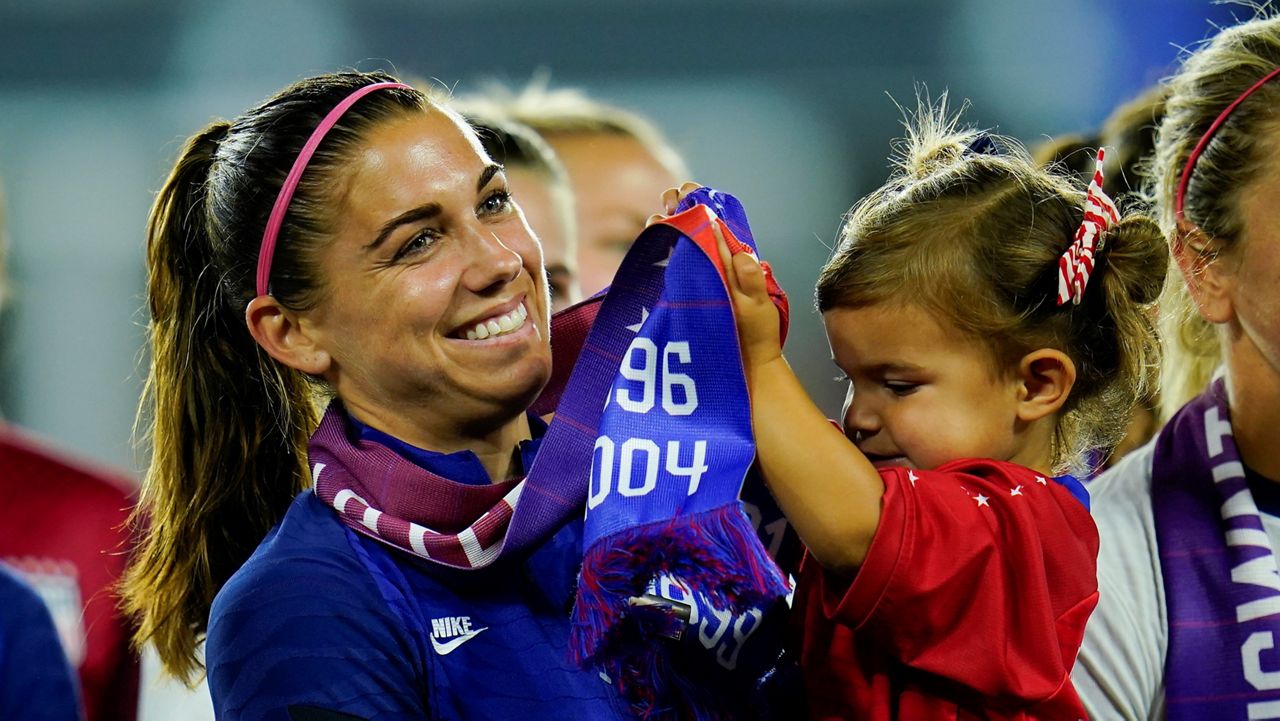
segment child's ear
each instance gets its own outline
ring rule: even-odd
[[[1065,404],[1076,379],[1076,366],[1069,356],[1057,349],[1043,348],[1027,354],[1021,359],[1018,369],[1018,419],[1024,422],[1034,421],[1056,412]]]
[[[1184,221],[1178,221],[1176,242],[1171,244],[1171,254],[1179,269],[1186,287],[1200,315],[1211,324],[1230,322],[1234,317],[1234,305],[1232,300],[1233,276],[1225,266],[1215,241],[1206,238],[1202,231]]]
[[[285,365],[311,375],[320,376],[327,371],[331,363],[331,356],[317,344],[318,339],[313,326],[297,313],[281,305],[273,296],[258,296],[249,303],[245,316],[249,332],[258,344],[272,357]]]

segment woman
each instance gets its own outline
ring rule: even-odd
[[[550,376],[548,296],[540,247],[508,191],[505,177],[458,115],[384,74],[341,73],[303,80],[230,123],[217,122],[190,139],[151,211],[148,244],[152,353],[148,406],[154,451],[141,502],[148,532],[126,583],[127,602],[140,618],[140,639],[154,642],[167,668],[185,679],[197,672],[196,647],[205,632],[210,687],[219,719],[622,718],[612,690],[596,675],[567,665],[568,612],[581,550],[581,524],[566,524],[582,507],[516,481],[526,472],[546,426],[526,411]],[[313,404],[320,388],[334,399],[320,420]],[[522,491],[535,516],[510,513]]]
[[[1280,444],[1276,443],[1280,416],[1280,241],[1280,147],[1274,142],[1280,123],[1274,111],[1280,101],[1280,18],[1261,18],[1227,29],[1189,58],[1170,84],[1166,113],[1158,134],[1155,169],[1158,207],[1177,270],[1161,307],[1169,322],[1172,373],[1199,377],[1200,395],[1185,403],[1155,439],[1096,481],[1090,489],[1101,538],[1099,577],[1101,600],[1088,628],[1073,680],[1096,718],[1280,718],[1280,678],[1272,651],[1280,624],[1280,587],[1274,553],[1280,532]],[[1165,398],[1178,396],[1178,383],[1164,383]],[[1202,369],[1219,365],[1221,377],[1210,379]]]

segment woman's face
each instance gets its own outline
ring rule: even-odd
[[[626,254],[652,214],[662,210],[660,198],[665,190],[679,185],[680,181],[640,142],[629,137],[598,133],[550,133],[546,137],[567,170],[574,195],[578,234],[577,260],[581,292],[588,297],[610,285]]]
[[[1229,276],[1228,292],[1240,336],[1238,341],[1255,350],[1275,374],[1280,375],[1280,148],[1278,148],[1261,174],[1239,197],[1244,229],[1241,241],[1236,247],[1218,259]]]
[[[360,419],[411,442],[423,435],[485,433],[519,417],[548,380],[551,366],[548,302],[540,246],[510,198],[504,173],[484,153],[472,131],[454,115],[435,109],[400,116],[376,126],[357,150],[348,171],[334,182],[336,238],[322,250],[319,261],[323,292],[320,303],[306,314],[318,346],[331,359],[324,374],[348,409]]]

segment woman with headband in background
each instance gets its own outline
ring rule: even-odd
[[[231,122],[216,122],[190,139],[155,203],[149,224],[148,255],[152,364],[143,416],[150,419],[153,456],[140,503],[146,533],[125,585],[126,601],[140,619],[139,639],[154,643],[169,671],[188,680],[199,670],[198,645],[205,634],[209,682],[218,718],[224,721],[506,718],[624,718],[614,691],[594,673],[571,668],[567,660],[568,618],[581,551],[581,507],[546,500],[575,494],[522,479],[547,427],[527,410],[550,377],[548,296],[540,246],[508,191],[506,178],[459,115],[385,74],[342,73],[303,80]],[[321,416],[320,398],[333,398]]]
[[[1100,534],[1099,605],[1088,626],[1073,679],[1092,716],[1102,719],[1280,719],[1280,666],[1274,650],[1280,630],[1280,582],[1274,553],[1280,534],[1280,306],[1280,147],[1276,142],[1280,128],[1280,18],[1261,18],[1228,28],[1188,58],[1170,84],[1165,116],[1158,132],[1154,177],[1157,207],[1176,269],[1160,304],[1169,356],[1162,389],[1165,399],[1184,403],[1153,441],[1129,456],[1089,486]],[[1180,390],[1195,385],[1196,398]]]

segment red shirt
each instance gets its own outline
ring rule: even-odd
[[[0,498],[0,560],[31,584],[49,607],[69,660],[78,670],[87,721],[131,721],[136,718],[139,661],[129,648],[130,627],[120,613],[114,586],[124,569],[129,542],[126,520],[133,502],[127,481],[55,454],[10,426],[0,425]]]
[[[1021,466],[989,460],[961,460],[927,472],[894,467],[880,471],[886,486],[880,522],[867,556],[851,583],[826,572],[810,557],[802,565],[795,603],[802,632],[800,660],[813,719],[887,721],[996,719],[1014,721],[1085,719],[1086,715],[1069,677],[1088,617],[1097,602],[1096,561],[1099,537],[1089,511],[1060,484]]]

